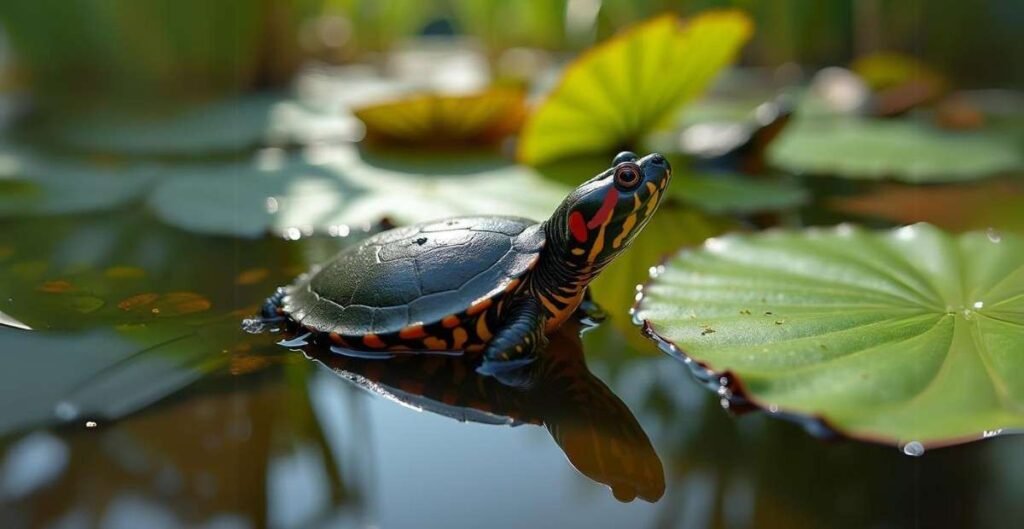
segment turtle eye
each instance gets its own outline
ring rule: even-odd
[[[615,185],[621,189],[626,190],[631,190],[637,187],[641,181],[641,169],[637,164],[630,162],[625,162],[618,165],[615,169],[614,177]]]

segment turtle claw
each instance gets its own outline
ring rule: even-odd
[[[476,372],[480,375],[493,377],[504,385],[512,387],[525,387],[531,385],[533,378],[533,370],[531,366],[535,360],[534,356],[512,360],[485,360],[476,368]]]

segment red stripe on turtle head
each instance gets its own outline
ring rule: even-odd
[[[579,242],[586,242],[588,237],[588,230],[583,215],[579,211],[575,211],[569,216],[568,225],[569,229],[573,237]]]
[[[599,209],[587,224],[587,228],[592,229],[596,228],[607,221],[612,214],[615,206],[619,198],[619,193],[615,187],[610,187],[606,193],[602,204]]]

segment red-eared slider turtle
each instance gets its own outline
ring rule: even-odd
[[[492,378],[474,374],[472,358],[460,356],[403,355],[386,363],[334,354],[322,346],[306,345],[301,347],[307,356],[329,368],[340,377],[372,393],[417,409],[462,421],[513,426],[528,424],[544,426],[574,468],[594,481],[607,485],[619,501],[631,501],[638,497],[650,502],[659,500],[666,491],[663,466],[647,435],[630,410],[604,383],[588,370],[584,357],[578,322],[572,320],[550,336],[551,342],[539,359],[529,367],[534,372],[533,384],[527,389],[509,387]]]
[[[310,331],[315,341],[331,344],[336,352],[359,357],[389,357],[399,352],[452,354],[483,353],[484,360],[478,371],[494,375],[531,362],[546,343],[546,335],[559,327],[579,307],[589,282],[633,240],[650,219],[663,197],[672,172],[665,158],[657,153],[640,158],[628,151],[615,156],[613,166],[572,191],[547,221],[537,223],[523,218],[496,216],[462,217],[418,224],[382,232],[340,252],[331,261],[300,276],[292,285],[280,289],[264,305],[264,319],[285,318]]]

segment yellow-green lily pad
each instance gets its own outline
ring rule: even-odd
[[[558,85],[526,121],[518,147],[518,158],[524,163],[537,165],[572,156],[610,151],[625,147],[636,147],[637,141],[659,127],[673,122],[679,107],[702,93],[722,68],[729,64],[752,33],[752,22],[743,12],[732,10],[704,12],[684,23],[674,15],[660,16],[638,25],[584,54],[566,69]]]
[[[723,391],[775,413],[817,419],[836,431],[860,439],[901,445],[914,456],[927,447],[954,444],[1024,429],[1024,239],[1014,235],[980,231],[953,236],[925,223],[878,233],[845,225],[832,230],[776,231],[709,239],[700,250],[679,253],[658,270],[636,308],[635,319],[672,354],[682,355],[713,380],[722,377]]]

